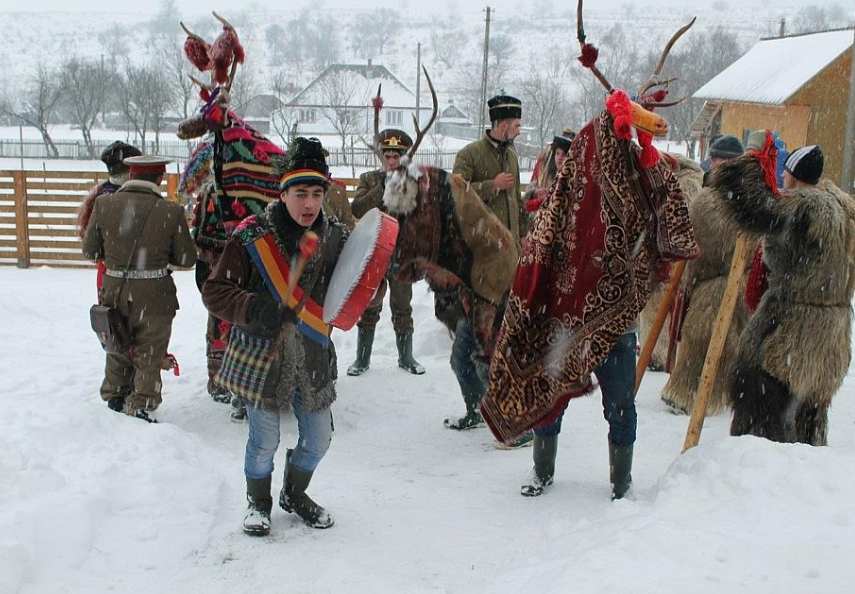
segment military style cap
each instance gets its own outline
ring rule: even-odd
[[[396,129],[385,129],[380,132],[377,140],[380,151],[397,151],[403,154],[412,147],[413,142],[410,136],[402,130]]]
[[[552,143],[553,147],[557,148],[561,148],[565,153],[569,151],[572,141],[575,137],[576,133],[569,128],[565,128],[560,136],[554,136]]]
[[[138,148],[121,141],[115,141],[106,147],[102,152],[99,159],[106,165],[110,173],[118,173],[127,169],[127,166],[123,163],[124,159],[142,154]]]
[[[166,165],[173,161],[167,158],[150,155],[140,155],[124,158],[123,163],[129,168],[131,175],[142,173],[165,173],[166,169]]]
[[[514,97],[507,95],[498,95],[488,100],[489,113],[491,122],[500,121],[506,119],[520,119],[522,116],[522,104],[520,100]]]

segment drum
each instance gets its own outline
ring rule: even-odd
[[[399,227],[396,219],[374,208],[361,217],[348,239],[338,260],[329,284],[323,306],[323,318],[326,323],[345,331],[351,329],[360,318],[374,296],[385,276],[395,247]]]

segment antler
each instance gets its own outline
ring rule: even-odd
[[[377,94],[372,101],[374,112],[373,124],[374,132],[371,147],[372,149],[378,157],[381,163],[383,163],[384,159],[382,152],[378,147],[380,136],[379,128],[380,114],[383,104],[383,100],[381,95],[382,83],[378,85]]]
[[[652,75],[640,88],[638,94],[639,101],[647,105],[654,105],[658,107],[665,107],[677,104],[685,100],[685,97],[676,101],[666,103],[659,101],[645,101],[646,94],[653,88],[659,86],[667,87],[678,78],[672,78],[664,80],[657,79],[661,73],[667,58],[671,50],[680,37],[688,31],[696,21],[696,17],[693,17],[690,22],[679,29],[672,36],[666,45],[662,53],[655,69]]]
[[[202,82],[197,79],[192,75],[188,75],[188,76],[192,82],[198,86],[203,90],[210,91],[212,87],[209,85]]]
[[[213,16],[218,20],[219,20],[224,27],[229,28],[234,30],[234,26],[228,21],[217,13],[216,11],[212,11]]]
[[[414,124],[416,132],[416,138],[413,145],[408,153],[408,157],[411,159],[415,154],[426,133],[432,126],[438,114],[438,101],[435,89],[426,68],[423,65],[423,71],[426,77],[430,91],[431,91],[433,107],[432,115],[424,130],[420,129],[417,114],[413,115]]]
[[[597,67],[596,62],[598,54],[597,48],[592,45],[586,43],[586,36],[584,31],[583,18],[583,0],[578,0],[577,9],[577,37],[579,41],[582,54],[579,59],[582,64],[591,71],[606,89],[610,94],[613,90],[613,87]]]

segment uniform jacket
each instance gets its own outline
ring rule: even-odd
[[[379,169],[360,174],[358,185],[351,207],[353,217],[360,218],[367,212],[373,208],[379,208],[385,212],[386,210],[383,204],[383,196],[385,189],[386,171]]]
[[[125,183],[117,193],[96,200],[83,240],[83,255],[90,260],[104,259],[108,270],[157,270],[168,266],[191,267],[196,259],[196,248],[189,232],[183,209],[179,205],[163,199],[157,186],[146,181],[132,180]],[[120,302],[133,302],[137,309],[143,309],[149,315],[173,315],[178,308],[175,286],[170,276],[154,279],[123,279],[107,276],[99,293],[99,303],[118,308]],[[131,253],[136,239],[135,252]]]

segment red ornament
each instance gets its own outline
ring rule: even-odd
[[[319,244],[319,238],[317,234],[311,231],[306,231],[300,239],[299,248],[301,256],[305,259],[309,259],[317,251]]]
[[[210,47],[202,38],[195,35],[189,35],[185,41],[183,48],[186,56],[191,63],[200,71],[206,71],[211,68]]]
[[[585,43],[582,47],[581,55],[578,59],[583,66],[587,68],[591,68],[595,65],[598,58],[598,49],[591,44]]]
[[[668,91],[664,89],[660,89],[655,92],[652,96],[652,100],[657,103],[660,103],[665,100],[668,94]]]
[[[632,135],[632,127],[631,104],[628,96],[624,90],[616,89],[606,98],[606,108],[613,117],[613,125],[615,134],[619,139],[626,140],[630,140]]]

